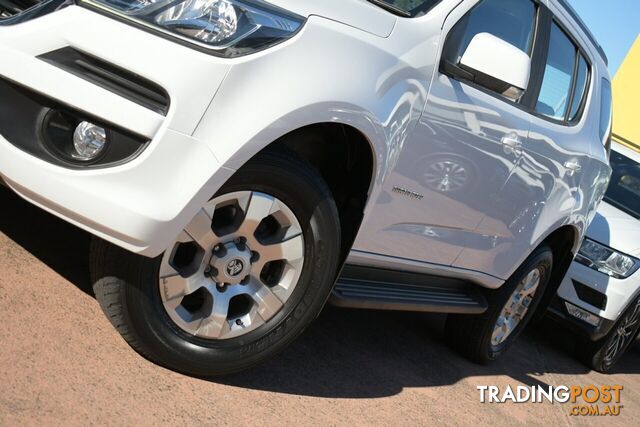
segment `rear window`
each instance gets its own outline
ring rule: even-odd
[[[425,14],[434,6],[442,0],[368,0],[372,3],[377,4],[386,4],[400,10],[404,12],[409,16],[414,17],[421,16]]]
[[[585,100],[590,77],[590,67],[587,60],[579,48],[557,23],[553,21],[551,29],[548,54],[541,88],[536,106],[537,112],[553,119],[567,123],[579,120]]]
[[[625,156],[612,150],[610,161],[613,170],[611,180],[604,199],[608,203],[636,218],[640,219],[640,164]]]
[[[567,113],[568,105],[570,98],[574,75],[577,48],[565,33],[554,23],[551,30],[549,49],[542,85],[536,107],[536,111],[549,117],[560,120],[564,120]]]

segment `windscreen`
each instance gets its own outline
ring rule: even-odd
[[[640,164],[625,156],[615,151],[612,151],[610,161],[613,170],[611,180],[604,199],[608,203],[636,218],[640,219]]]
[[[413,17],[421,16],[425,14],[435,5],[441,1],[439,0],[377,0],[371,2],[376,3],[385,3],[390,5],[405,12],[409,15]]]

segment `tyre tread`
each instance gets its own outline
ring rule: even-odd
[[[91,242],[90,249],[90,269],[93,286],[93,290],[103,312],[112,325],[127,343],[130,346],[144,357],[153,360],[152,354],[140,339],[135,330],[130,327],[130,323],[127,318],[123,297],[124,288],[127,283],[123,280],[112,276],[102,277],[103,272],[111,271],[116,262],[116,258],[112,252],[120,252],[120,250],[101,239],[94,237]]]

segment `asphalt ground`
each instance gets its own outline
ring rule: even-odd
[[[267,363],[239,375],[211,380],[190,378],[155,365],[132,351],[106,320],[92,294],[88,276],[88,234],[32,206],[0,186],[0,394],[0,426],[27,425],[311,425],[521,425],[636,425],[640,411],[640,347],[637,343],[609,376],[592,372],[573,358],[573,336],[551,321],[524,335],[504,358],[488,366],[478,366],[462,358],[442,344],[444,316],[340,309],[327,307],[316,322],[292,347]],[[528,403],[481,404],[477,386],[513,386],[622,385],[620,416],[588,417],[570,415],[572,404]]]

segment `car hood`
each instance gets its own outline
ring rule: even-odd
[[[599,242],[607,245],[617,250],[637,257],[640,256],[640,221],[632,216],[603,201],[597,211],[597,213],[587,231],[587,237]]]
[[[314,15],[324,17],[362,30],[381,37],[388,37],[391,33],[396,23],[397,17],[390,13],[372,4],[365,0],[269,0],[270,3],[305,17]]]

